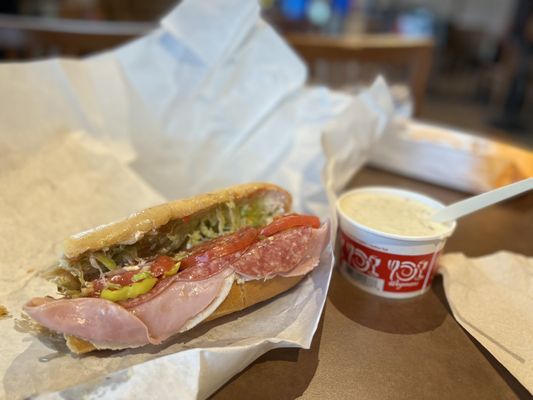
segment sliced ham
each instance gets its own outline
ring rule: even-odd
[[[154,342],[159,343],[181,330],[184,325],[200,313],[216,300],[224,299],[228,294],[234,279],[232,268],[227,268],[216,275],[204,280],[194,281],[175,280],[163,291],[151,299],[128,309],[131,313],[145,323],[149,330]]]
[[[201,281],[173,281],[155,297],[133,308],[127,309],[116,303],[100,298],[55,299],[49,298],[34,298],[24,306],[24,310],[36,321],[52,330],[84,339],[96,344],[98,348],[137,347],[150,343],[156,344],[176,333],[185,325],[190,326],[190,322],[200,313],[214,303],[220,304],[227,295],[233,282],[234,274],[232,269],[226,269],[215,275]]]
[[[97,298],[55,299],[46,297],[32,299],[24,306],[24,310],[36,321],[52,330],[71,335],[110,347],[118,345],[125,347],[138,347],[152,342],[146,325],[137,317],[122,307],[108,300]]]

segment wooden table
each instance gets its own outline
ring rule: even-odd
[[[267,353],[226,384],[214,395],[213,399],[327,399],[501,399],[532,398],[528,391],[489,353],[454,320],[445,297],[441,277],[437,278],[431,290],[420,298],[400,301],[383,299],[367,294],[353,286],[335,270],[329,291],[327,304],[310,350],[294,349],[278,349]],[[479,256],[503,249],[533,256],[533,193],[461,219],[455,234],[446,245],[446,252],[462,252],[470,256]],[[382,185],[397,186],[426,193],[446,203],[457,201],[467,195],[373,169],[366,168],[355,177],[349,186]]]

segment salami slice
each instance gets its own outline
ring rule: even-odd
[[[308,251],[305,256],[298,265],[287,273],[282,273],[281,276],[289,277],[305,275],[311,271],[319,264],[322,251],[326,247],[329,236],[329,224],[325,223],[319,228],[312,231],[314,236],[308,247]]]
[[[232,254],[219,258],[214,259],[206,263],[198,264],[179,273],[176,278],[181,281],[197,281],[201,280],[206,279],[218,273],[229,266],[233,264],[241,255],[243,251],[239,251]]]
[[[296,267],[310,251],[310,244],[314,242],[314,232],[313,228],[306,226],[302,226],[283,231],[251,245],[233,265],[234,270],[244,276],[250,278],[262,278],[267,279],[277,275],[287,273]]]
[[[128,309],[134,308],[155,298],[176,282],[201,281],[208,279],[218,274],[222,271],[230,269],[249,279],[268,279],[278,275],[291,276],[302,275],[310,271],[318,263],[318,259],[325,244],[327,227],[325,224],[322,228],[314,229],[308,226],[301,226],[282,231],[251,245],[246,249],[190,267],[173,276],[161,279],[151,291],[138,297],[121,302],[120,305]]]

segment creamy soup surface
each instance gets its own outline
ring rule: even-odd
[[[445,233],[449,230],[449,224],[445,224],[431,221],[430,217],[434,210],[433,208],[417,200],[405,198],[399,195],[384,193],[359,192],[348,195],[343,198],[340,203],[340,207],[347,216],[361,224],[382,232],[407,236],[427,236]]]

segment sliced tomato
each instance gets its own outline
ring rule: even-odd
[[[320,221],[318,217],[310,215],[289,214],[277,218],[271,223],[262,228],[259,234],[262,236],[271,236],[281,231],[291,228],[299,226],[309,226],[313,228],[320,228]]]
[[[255,242],[258,236],[258,230],[252,227],[248,227],[231,234],[220,237],[199,245],[191,249],[191,254],[181,261],[181,269],[185,269],[197,264],[209,262],[214,259],[223,257],[229,255],[246,248],[250,245]]]
[[[92,282],[92,287],[95,295],[99,295],[99,294],[109,283],[116,284],[121,286],[125,286],[133,283],[132,279],[134,275],[139,273],[139,270],[131,271],[124,270],[120,270],[110,275],[106,275],[93,281]]]
[[[139,271],[135,270],[137,271],[125,271],[118,273],[106,278],[107,281],[122,286],[128,285],[132,283],[133,282],[132,280],[133,276],[139,273]]]
[[[98,296],[100,293],[105,287],[105,278],[100,278],[90,282],[92,289],[92,294],[91,292],[90,296]]]
[[[154,277],[158,277],[171,270],[175,266],[176,262],[173,258],[168,256],[162,255],[158,255],[155,259],[150,266],[150,271]]]

